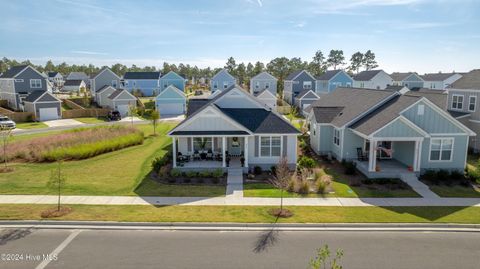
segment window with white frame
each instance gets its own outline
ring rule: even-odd
[[[41,80],[42,79],[30,79],[30,87],[33,88],[40,88],[42,87]]]
[[[417,111],[417,115],[424,115],[425,107],[425,105],[421,104],[419,106],[418,104]]]
[[[24,82],[24,80],[22,79],[15,79],[15,82]]]
[[[338,129],[334,129],[333,141],[335,145],[339,146],[340,144],[340,130]]]
[[[213,148],[213,142],[211,137],[196,137],[194,138],[193,139],[193,150],[196,151],[204,151],[212,150]]]
[[[260,86],[260,83],[261,82],[257,81],[255,83],[255,87],[257,90]]]
[[[228,82],[224,82],[223,84],[223,88],[226,89],[228,88]]]
[[[213,88],[216,89],[218,88],[218,83],[219,82],[215,81],[213,83]]]
[[[469,96],[469,103],[468,110],[472,112],[474,112],[476,109],[476,98],[477,100],[476,96]]]
[[[452,159],[453,143],[453,138],[433,138],[431,139],[430,148],[430,156],[429,160],[432,161],[451,161]]]
[[[312,87],[312,82],[310,81],[304,81],[303,84],[303,89],[308,90],[310,90]]]
[[[265,84],[265,88],[268,89],[270,86],[270,82],[266,82]]]
[[[116,88],[117,86],[117,80],[112,80],[111,85],[112,87]]]
[[[462,95],[453,95],[452,100],[452,109],[456,109],[460,110],[463,109],[463,102],[464,96]]]
[[[279,157],[281,152],[281,137],[279,136],[264,136],[260,137],[260,156],[263,157]]]

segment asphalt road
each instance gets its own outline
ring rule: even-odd
[[[480,233],[454,232],[346,232],[320,231],[311,232],[301,231],[283,231],[270,233],[254,231],[243,232],[199,231],[96,230],[19,230],[5,229],[0,231],[0,253],[2,257],[0,268],[122,268],[299,268],[307,268],[309,259],[314,257],[316,249],[327,243],[331,249],[341,248],[345,251],[341,263],[345,268],[423,268],[480,268]],[[53,253],[55,249],[59,256],[48,263],[35,260],[38,255]],[[16,254],[23,255],[22,261],[5,261],[6,254]]]

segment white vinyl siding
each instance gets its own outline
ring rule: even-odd
[[[430,148],[430,153],[429,160],[432,161],[451,161],[452,159],[453,147],[453,138],[433,138],[431,139]]]
[[[279,136],[264,136],[260,137],[260,156],[263,157],[279,157],[281,154],[281,137]]]

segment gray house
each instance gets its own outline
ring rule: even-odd
[[[64,83],[64,78],[62,74],[58,72],[49,72],[47,73],[48,79],[53,85],[56,89],[58,89],[62,87]]]
[[[47,80],[45,76],[29,65],[21,65],[12,67],[1,75],[0,76],[0,98],[8,101],[8,106],[15,110],[22,110],[22,100],[29,94],[34,91],[47,91]]]
[[[60,119],[62,115],[61,112],[61,100],[56,97],[52,94],[47,91],[34,91],[24,98],[24,111],[34,113],[35,120],[42,121],[53,120]]]
[[[95,97],[95,93],[99,90],[105,86],[111,86],[116,89],[120,87],[121,78],[113,72],[110,68],[106,67],[100,71],[96,74],[91,75],[90,85],[90,89],[93,97],[94,95]]]
[[[65,81],[70,80],[83,80],[84,82],[87,86],[88,88],[90,85],[90,77],[86,74],[83,72],[70,72],[65,79]]]
[[[225,90],[231,86],[236,84],[236,79],[225,69],[223,69],[220,71],[211,78],[210,83],[210,89],[212,93],[218,90],[222,91]]]
[[[423,88],[424,86],[424,81],[418,74],[413,72],[409,72],[405,73],[396,72],[389,75],[392,78],[394,87],[395,86],[404,86],[410,89],[419,88]]]
[[[284,81],[284,90],[283,97],[286,102],[290,104],[294,104],[294,98],[301,92],[305,90],[315,90],[316,79],[308,71],[304,70],[300,70],[290,74]]]
[[[277,78],[267,72],[262,72],[251,78],[250,83],[250,93],[254,95],[256,95],[262,91],[266,89],[272,93],[275,97],[277,94]]]
[[[313,90],[305,90],[301,92],[295,97],[295,101],[294,103],[301,113],[304,114],[305,109],[320,98],[320,96],[316,94]]]

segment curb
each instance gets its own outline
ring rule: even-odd
[[[161,223],[143,222],[130,222],[74,221],[0,221],[0,228],[18,228],[41,229],[76,229],[99,230],[161,230],[194,231],[262,231],[274,229],[280,231],[361,231],[375,231],[416,232],[480,232],[480,224],[432,224],[410,223],[323,223],[317,224],[309,223],[305,224],[297,223],[288,224],[284,223],[279,224],[259,223],[192,223],[170,222]]]

